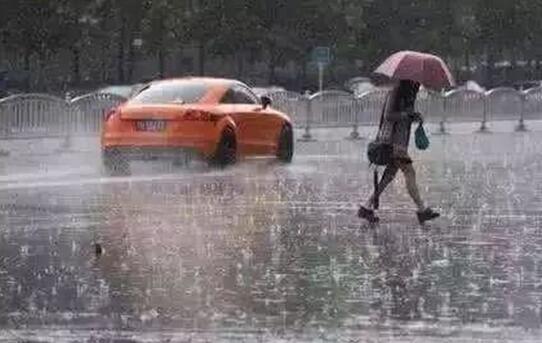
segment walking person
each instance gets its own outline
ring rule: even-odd
[[[408,153],[412,124],[416,122],[423,123],[423,117],[414,110],[416,98],[420,87],[418,82],[407,80],[400,80],[389,95],[384,106],[381,121],[376,141],[388,143],[392,147],[390,160],[387,164],[382,177],[375,187],[374,191],[365,204],[360,206],[358,216],[374,224],[380,220],[374,212],[378,207],[378,201],[379,197],[394,179],[400,169],[404,175],[408,192],[417,207],[417,217],[421,224],[439,217],[439,213],[426,206],[420,195],[416,180],[416,175],[411,158]]]

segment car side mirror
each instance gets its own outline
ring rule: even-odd
[[[263,96],[261,97],[261,101],[263,108],[264,110],[272,104],[271,98],[267,96]]]

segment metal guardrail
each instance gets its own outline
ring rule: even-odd
[[[88,134],[95,135],[100,131],[104,116],[110,109],[125,101],[122,97],[110,94],[93,93],[72,99],[63,99],[53,96],[42,94],[20,94],[0,99],[0,138],[8,139],[17,138],[34,138],[63,137],[67,139],[74,134]]]
[[[113,108],[126,101],[126,99],[117,95],[102,93],[93,93],[74,98],[69,102],[71,111],[70,118],[70,132],[85,133],[95,133],[100,131],[104,116]]]
[[[66,124],[69,119],[69,104],[62,99],[53,96],[42,94],[23,94],[8,97],[0,100],[0,132],[3,137],[8,137],[60,135],[67,131]]]
[[[97,135],[100,131],[104,116],[110,109],[127,100],[114,94],[92,93],[72,99],[65,99],[43,94],[25,94],[11,96],[0,100],[0,138],[9,139],[16,138],[65,137],[68,142],[72,135]],[[439,125],[441,132],[446,132],[448,123],[461,122],[479,122],[481,131],[488,131],[488,123],[503,120],[518,121],[517,130],[526,130],[526,120],[542,120],[542,86],[524,91],[517,91],[511,88],[496,88],[484,93],[467,90],[454,90],[440,94],[422,91],[417,98],[417,110],[425,114],[428,121]],[[273,107],[290,115],[296,127],[305,129],[302,139],[308,140],[312,139],[311,128],[353,127],[349,139],[360,139],[359,128],[363,126],[371,126],[378,123],[388,90],[373,90],[357,96],[347,92],[330,90],[311,95],[285,91],[271,92],[268,96],[273,100]]]
[[[540,120],[542,117],[542,87],[535,87],[522,92],[523,94],[522,110],[520,116],[519,124],[517,129],[520,131],[526,130],[525,120]]]
[[[438,124],[440,133],[447,133],[447,124],[463,122],[480,123],[480,131],[488,131],[488,123],[498,121],[518,121],[517,130],[521,131],[526,129],[525,120],[542,120],[542,86],[524,91],[518,91],[512,88],[495,88],[484,93],[459,89],[444,93],[422,92],[418,95],[416,106],[418,111],[424,114],[428,122]],[[326,91],[309,96],[299,94],[296,96],[290,95],[294,102],[281,101],[274,103],[274,107],[287,113],[298,113],[300,108],[305,109],[303,118],[292,116],[295,125],[305,129],[303,140],[312,140],[311,129],[323,127],[354,127],[349,138],[354,139],[360,139],[359,126],[372,126],[378,123],[388,91],[384,90],[373,90],[356,97],[349,93],[334,91]],[[267,94],[275,101],[275,93]]]

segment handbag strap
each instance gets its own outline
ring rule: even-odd
[[[380,130],[383,124],[383,121],[385,113],[386,112],[389,99],[390,96],[389,93],[386,96],[385,101],[383,106],[381,115],[379,125],[379,130]]]
[[[379,128],[377,136],[377,138],[380,133],[380,131],[383,125],[384,116],[387,109],[387,107],[390,95],[389,96],[389,92],[386,96],[385,100],[380,117]],[[378,182],[379,178],[378,173],[378,166],[374,164],[374,176],[375,194],[378,186]],[[372,167],[374,163],[370,163],[370,167]],[[374,201],[378,202],[378,199]],[[378,203],[374,204],[378,206]]]
[[[390,102],[391,93],[388,93],[387,95],[383,106],[379,124],[379,127],[377,135],[377,139],[381,136],[381,132],[385,115],[387,110],[388,110],[389,100]],[[395,122],[394,121],[392,128],[392,136],[395,131],[397,126]]]

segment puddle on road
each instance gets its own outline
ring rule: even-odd
[[[400,178],[383,197],[382,225],[368,228],[355,217],[357,203],[370,191],[370,173],[358,160],[302,157],[291,166],[256,160],[225,170],[188,170],[172,173],[142,174],[124,178],[73,177],[63,173],[51,174],[52,180],[7,180],[0,184],[0,294],[0,325],[23,337],[55,335],[45,328],[74,328],[69,337],[88,337],[79,327],[104,329],[95,335],[107,335],[109,327],[124,328],[127,333],[147,331],[152,336],[159,327],[166,336],[221,341],[262,337],[263,341],[347,341],[361,336],[400,341],[461,342],[472,336],[487,340],[514,338],[534,341],[541,324],[542,292],[542,233],[538,230],[541,216],[534,208],[541,198],[540,188],[518,180],[542,181],[529,156],[513,157],[515,149],[502,147],[500,154],[507,154],[510,173],[493,168],[497,156],[480,148],[480,154],[467,161],[447,154],[445,162],[437,159],[438,151],[418,162],[418,175],[428,202],[440,208],[445,216],[425,230],[418,228],[412,206]],[[103,255],[96,257],[92,248],[97,241],[103,246]],[[21,321],[37,330],[16,330]]]

